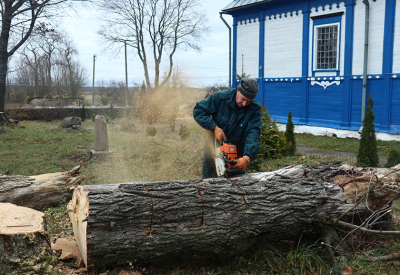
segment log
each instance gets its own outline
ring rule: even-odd
[[[82,181],[84,177],[78,173],[80,166],[76,166],[71,171],[38,175],[34,176],[25,176],[17,175],[9,176],[0,174],[0,203],[10,203],[38,210],[43,210],[49,207],[55,207],[59,202],[71,200],[70,199],[74,188]]]
[[[72,223],[75,237],[85,263],[86,267],[101,268],[106,266],[123,265],[129,261],[139,263],[154,262],[169,257],[192,253],[213,253],[224,257],[241,253],[262,239],[272,241],[298,236],[305,232],[313,232],[323,224],[329,224],[331,219],[348,212],[368,213],[371,209],[376,209],[398,197],[400,172],[388,169],[364,169],[336,163],[330,163],[310,168],[304,165],[282,169],[272,172],[247,174],[240,177],[228,179],[200,179],[187,181],[143,182],[122,183],[118,184],[77,186],[67,208]],[[385,177],[388,172],[394,172]],[[376,185],[376,179],[381,179]]]
[[[57,259],[52,252],[48,236],[45,231],[44,213],[28,208],[22,207],[7,203],[0,203],[0,274],[14,275],[25,274],[46,274],[51,269],[50,265],[55,266]]]

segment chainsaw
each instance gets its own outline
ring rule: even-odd
[[[218,177],[224,177],[228,178],[243,174],[246,171],[238,169],[234,169],[233,166],[237,163],[234,161],[232,161],[237,159],[237,149],[235,145],[223,142],[222,146],[215,138],[215,150],[216,154],[215,161],[216,169]]]

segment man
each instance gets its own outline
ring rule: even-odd
[[[237,89],[222,90],[213,94],[209,97],[197,103],[193,111],[193,115],[198,124],[205,129],[210,131],[207,139],[206,144],[203,162],[203,178],[216,177],[214,145],[213,141],[214,137],[222,144],[223,141],[236,145],[238,153],[238,158],[233,168],[244,170],[251,160],[256,154],[258,150],[261,132],[260,128],[261,120],[261,106],[254,99],[258,92],[258,85],[256,80],[251,78],[242,78]]]

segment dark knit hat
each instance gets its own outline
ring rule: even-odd
[[[243,96],[247,98],[252,100],[257,96],[258,90],[259,88],[256,80],[252,78],[242,78],[238,86],[238,89]]]

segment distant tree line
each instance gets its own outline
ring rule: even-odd
[[[114,80],[106,81],[102,80],[98,82],[97,83],[97,93],[100,98],[101,105],[106,106],[110,105],[119,106],[125,106],[126,102],[126,84],[122,81],[118,81]],[[128,97],[128,103],[131,97],[133,93],[129,92]]]
[[[42,23],[35,28],[25,45],[21,49],[19,58],[16,61],[11,73],[9,73],[7,84],[6,101],[22,103],[35,97],[56,98],[77,98],[81,87],[85,85],[88,75],[86,69],[81,65],[77,59],[78,53],[76,49],[65,33],[51,28]]]

